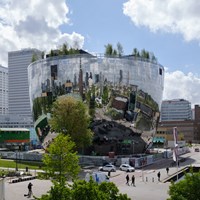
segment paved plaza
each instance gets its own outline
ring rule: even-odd
[[[165,200],[169,197],[168,195],[168,191],[170,184],[169,182],[165,183],[163,180],[177,172],[177,167],[169,167],[172,160],[173,159],[162,159],[156,163],[148,166],[143,169],[138,169],[134,172],[130,173],[129,172],[130,180],[133,173],[136,177],[135,181],[136,187],[126,185],[126,177],[127,173],[117,170],[117,172],[112,172],[110,180],[115,183],[118,187],[121,193],[126,193],[131,199],[136,200],[146,200],[144,199],[153,200]],[[19,200],[28,199],[24,195],[28,192],[27,186],[30,181],[25,181],[17,183],[12,183],[8,180],[6,180],[5,185],[5,200]],[[50,188],[52,184],[51,181],[45,180],[39,180],[35,179],[31,181],[33,185],[33,193],[36,197],[40,197],[41,195],[46,193]],[[200,153],[192,151],[189,153],[180,156],[186,158],[186,162],[180,163],[179,170],[183,168],[188,165],[200,165]],[[160,170],[161,176],[161,181],[158,181],[157,174]],[[169,173],[167,176],[166,167],[170,168],[169,169]],[[29,198],[30,200],[34,198]]]

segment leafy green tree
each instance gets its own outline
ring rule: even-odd
[[[107,55],[113,55],[113,48],[112,44],[108,44],[106,45],[105,46],[105,55],[109,56]]]
[[[38,200],[61,200],[72,199],[71,196],[71,192],[70,188],[64,185],[60,185],[60,184],[55,182],[53,186],[51,188],[49,192],[48,190],[48,193],[43,195],[39,198],[35,197],[34,198]]]
[[[63,55],[67,55],[68,53],[68,48],[67,44],[64,43],[62,47],[62,53]]]
[[[170,187],[169,192],[170,198],[167,199],[169,200],[191,200],[195,199],[196,200],[200,200],[200,192],[199,188],[200,182],[200,172],[196,173],[191,172],[190,174],[186,174],[184,179],[180,181],[177,183],[172,183],[172,185]]]
[[[142,49],[141,53],[141,57],[144,58],[149,59],[149,52],[144,49]]]
[[[157,63],[157,59],[154,54],[152,54],[151,59],[152,62]]]
[[[89,127],[90,117],[88,113],[88,109],[85,104],[81,101],[69,96],[59,96],[53,105],[52,112],[52,116],[50,120],[49,119],[49,123],[52,129],[53,129],[57,132],[62,132],[68,135],[70,135],[71,139],[75,142],[77,148],[83,148],[91,144],[92,139],[93,135],[91,131],[88,127]]]
[[[123,47],[122,46],[118,41],[117,46],[117,52],[119,56],[122,56],[123,54]]]
[[[135,49],[134,47],[132,55],[133,54],[135,56],[137,56],[138,51],[136,47]]]
[[[53,57],[54,56],[54,52],[51,48],[50,53],[50,57]]]
[[[121,194],[120,195],[119,190],[114,183],[110,182],[103,182],[100,184],[98,184],[91,179],[89,182],[83,181],[76,181],[72,187],[72,199],[75,200],[79,200],[81,196],[81,200],[123,200],[130,200],[130,198],[128,198],[126,194]]]
[[[74,182],[73,186],[68,186],[64,188],[57,185],[51,188],[51,189],[48,196],[48,194],[44,195],[40,198],[38,199],[43,200],[63,200],[67,199],[74,200],[121,200],[130,200],[126,194],[121,194],[118,189],[114,183],[110,182],[109,183],[105,182],[98,184],[91,179],[89,182],[88,182],[81,180]],[[60,193],[61,194],[63,195],[61,197]]]
[[[34,62],[38,60],[38,58],[37,54],[34,53],[32,56],[32,60],[30,61]]]
[[[41,56],[42,59],[44,59],[45,55],[45,53],[46,52],[42,51]]]
[[[109,90],[108,86],[105,85],[103,88],[102,101],[103,104],[107,104],[108,102],[109,94]]]
[[[55,182],[57,182],[62,186],[64,186],[66,181],[72,179],[76,178],[80,170],[78,162],[79,162],[77,154],[78,153],[74,151],[75,143],[71,141],[69,136],[63,134],[59,134],[53,141],[47,149],[48,154],[47,152],[43,157],[43,161],[46,167],[46,171],[48,172],[49,176],[54,178]]]
[[[115,56],[118,54],[116,49],[114,49],[112,55]]]

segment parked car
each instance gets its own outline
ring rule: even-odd
[[[120,170],[128,172],[134,172],[135,170],[136,169],[128,164],[121,164],[119,168]]]
[[[111,172],[115,172],[116,171],[116,167],[114,165],[110,164],[106,164],[106,165],[99,167],[99,171],[104,171]]]

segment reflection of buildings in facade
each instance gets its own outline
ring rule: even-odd
[[[8,114],[8,68],[4,67],[0,65],[0,113],[1,115]]]
[[[33,143],[37,143],[38,139],[35,131],[33,127],[30,126],[33,124],[33,119],[29,117],[25,116],[16,115],[12,115],[6,114],[8,115],[0,115],[0,128],[24,128],[29,129],[30,133],[30,141]]]
[[[194,119],[192,120],[186,119],[188,120],[181,120],[161,121],[158,125],[157,133],[156,137],[163,137],[168,141],[170,140],[174,140],[173,135],[173,128],[176,127],[177,127],[178,135],[180,140],[183,140],[187,142],[199,143],[200,141],[200,122],[199,124],[200,116],[200,107],[199,105],[195,105],[194,112]]]
[[[166,141],[172,141],[174,140],[173,135],[173,128],[176,127],[177,127],[178,136],[178,140],[180,141],[182,140],[188,142],[194,142],[194,133],[196,128],[195,127],[195,122],[192,120],[186,120],[184,121],[166,121],[160,122],[158,127],[156,137],[162,137],[166,139]]]
[[[102,85],[109,84],[113,86],[117,86],[130,85],[137,86],[137,88],[149,94],[158,104],[160,106],[162,98],[163,89],[164,73],[164,69],[161,65],[147,61],[139,59],[137,59],[133,56],[123,57],[97,57],[86,54],[84,55],[72,55],[68,56],[58,57],[49,58],[37,61],[29,65],[28,69],[29,89],[31,104],[32,106],[34,98],[40,97],[44,92],[46,93],[50,92],[52,95],[56,95],[63,90],[72,91],[80,90],[80,75],[82,72],[82,83],[83,89],[88,87],[91,82],[94,84],[99,86],[101,91]],[[68,88],[61,86],[66,85],[67,82]],[[79,69],[81,64],[81,70]]]
[[[182,99],[174,99],[172,100],[168,100],[162,101],[161,108],[161,121],[179,121],[188,120],[192,119],[191,104],[189,101]]]

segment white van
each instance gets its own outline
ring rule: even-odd
[[[98,183],[106,182],[110,182],[109,178],[105,173],[101,172],[94,172],[92,173],[87,173],[85,177],[85,181],[89,182],[90,178],[91,176],[93,180]]]

